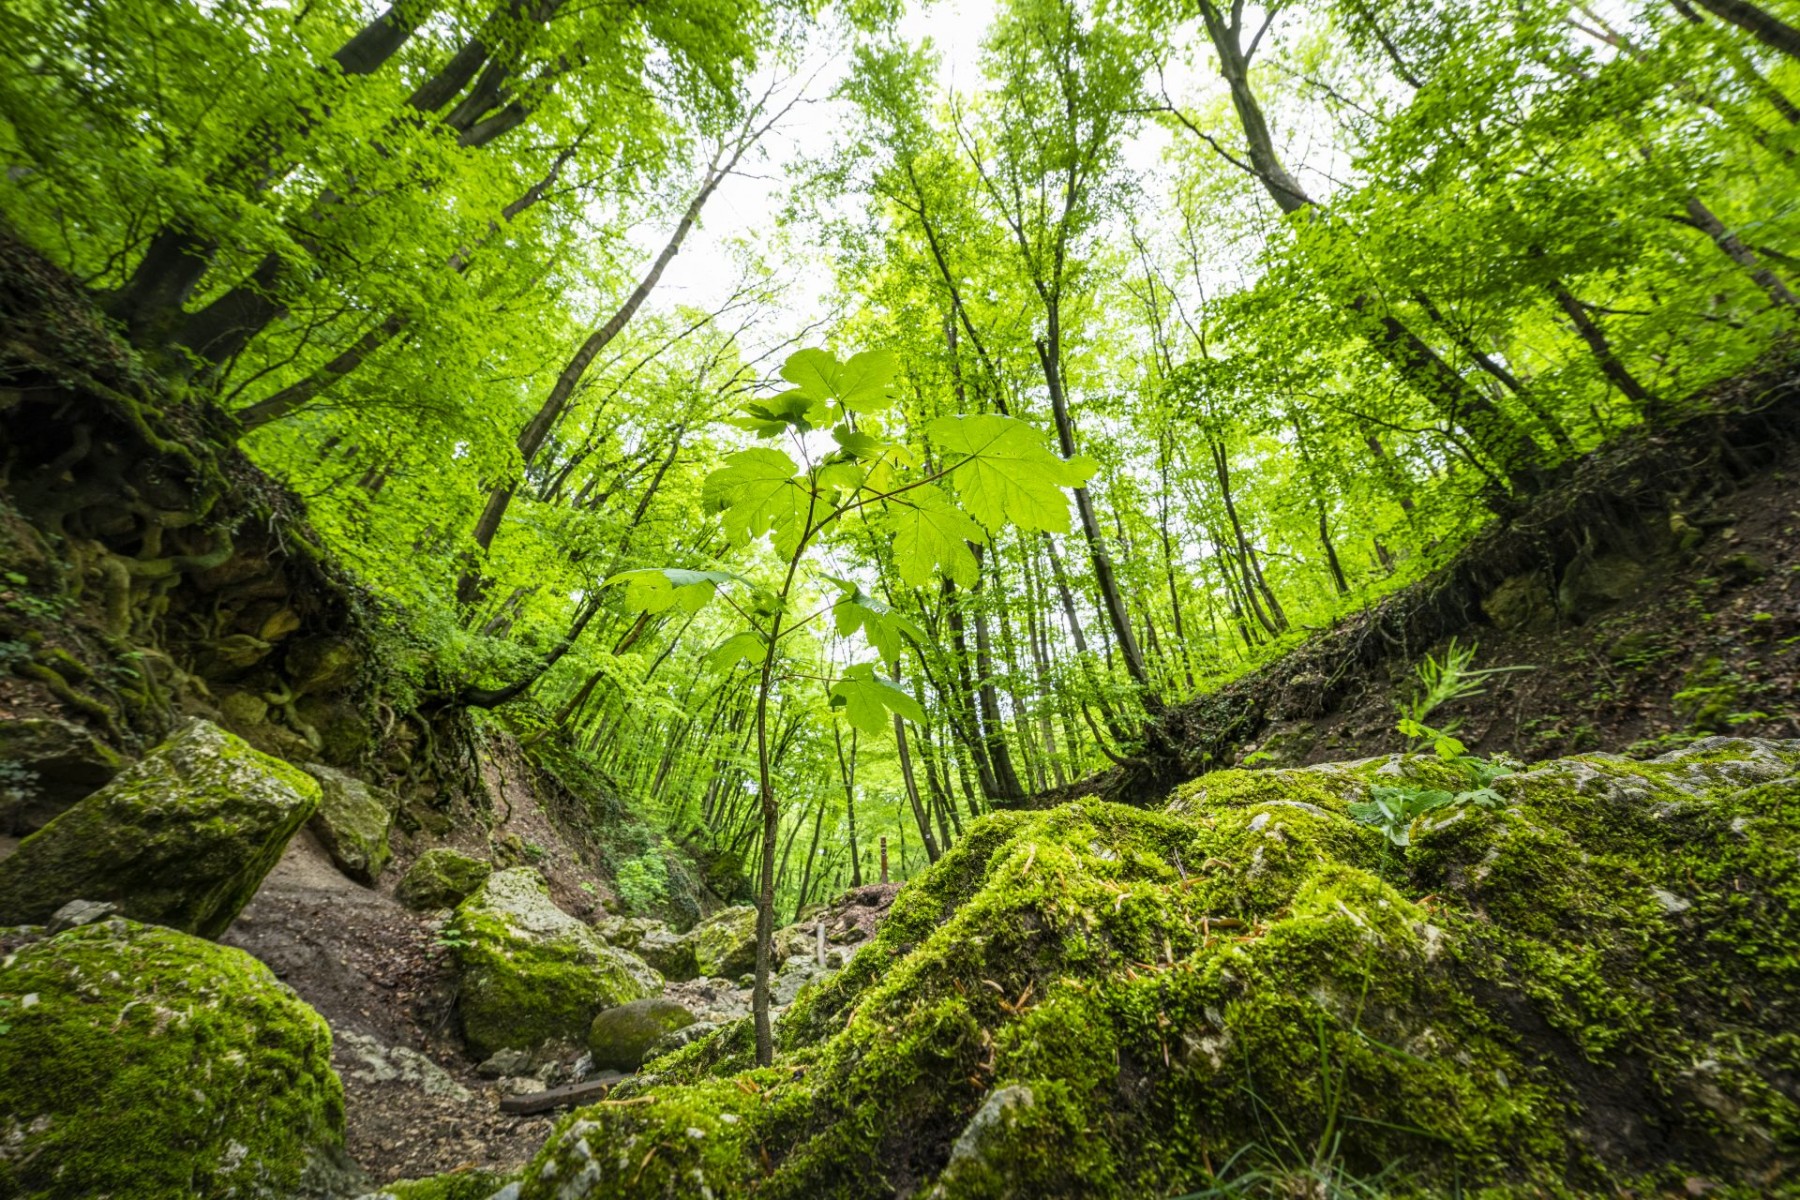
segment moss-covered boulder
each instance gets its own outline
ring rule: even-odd
[[[15,854],[0,863],[0,924],[38,924],[72,899],[113,901],[126,916],[209,937],[221,935],[255,892],[293,834],[319,805],[319,788],[311,777],[205,721],[194,721],[99,790],[86,797],[22,842]]]
[[[697,1018],[686,1007],[671,1000],[654,997],[634,1001],[604,1010],[595,1017],[588,1032],[587,1045],[597,1069],[630,1072],[637,1070],[651,1048],[667,1034],[693,1024]]]
[[[697,925],[683,937],[692,951],[695,970],[699,976],[713,978],[734,978],[754,969],[756,957],[756,910],[749,906],[736,906],[719,911]]]
[[[340,1149],[344,1094],[330,1065],[331,1037],[324,1021],[259,962],[243,952],[173,931],[114,918],[26,945],[0,966],[0,1195],[12,1197],[243,1197],[291,1195],[309,1160]]]
[[[775,1066],[754,1070],[750,1022],[738,1021],[657,1062],[656,1077],[568,1118],[523,1176],[523,1200],[644,1197],[709,1190],[715,1196],[1143,1197],[1185,1195],[1602,1196],[1795,1194],[1800,1136],[1800,744],[1712,740],[1649,763],[1602,757],[1568,760],[1498,780],[1494,807],[1462,802],[1415,821],[1405,850],[1350,814],[1372,788],[1444,784],[1442,763],[1392,760],[1308,770],[1218,772],[1183,788],[1164,810],[1086,801],[978,820],[937,864],[903,888],[880,932],[834,978],[805,992],[777,1025]]]
[[[396,889],[396,896],[405,905],[415,910],[426,911],[454,907],[478,889],[494,871],[490,863],[449,848],[434,848],[422,854],[402,878]]]
[[[582,1042],[598,1011],[661,992],[662,978],[633,955],[607,945],[590,927],[555,906],[545,881],[530,867],[496,872],[458,907],[448,932],[457,959],[465,1040],[474,1054],[483,1058],[502,1048],[530,1048],[553,1038]]]
[[[375,884],[390,858],[389,835],[394,817],[394,803],[383,792],[352,776],[320,764],[309,764],[304,769],[319,784],[321,802],[308,824],[341,872],[367,886]]]

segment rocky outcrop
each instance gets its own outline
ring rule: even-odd
[[[277,861],[291,836],[319,805],[319,789],[313,778],[206,722],[193,721],[103,788],[83,799],[28,838],[0,866],[0,923],[39,924],[71,899],[112,901],[124,915],[210,938],[223,933]]]
[[[530,867],[496,872],[459,906],[446,933],[457,960],[464,1036],[473,1054],[484,1057],[506,1047],[529,1048],[556,1037],[580,1043],[598,1012],[661,991],[662,978],[634,955],[607,945],[589,926],[559,909],[551,899],[547,883]]]
[[[594,1067],[602,1070],[635,1071],[643,1062],[648,1051],[667,1034],[693,1024],[696,1019],[693,1013],[675,1001],[654,997],[634,1001],[604,1010],[595,1017],[588,1032],[587,1043]]]
[[[354,777],[320,764],[308,764],[304,769],[319,785],[322,801],[308,824],[340,871],[353,880],[371,886],[377,882],[390,857],[389,836],[394,817],[394,802],[390,796]]]
[[[737,906],[719,911],[696,926],[683,937],[691,947],[697,974],[704,977],[734,978],[754,969],[756,960],[756,909],[748,906]]]
[[[1157,811],[1084,799],[1041,812],[989,815],[901,892],[879,933],[833,978],[805,991],[776,1026],[776,1069],[755,1071],[750,1023],[740,1019],[655,1062],[655,1076],[575,1115],[521,1176],[522,1200],[647,1197],[707,1190],[717,1197],[835,1195],[844,1180],[865,1181],[867,1193],[976,1197],[1254,1194],[1280,1179],[1284,1194],[1488,1195],[1771,1194],[1792,1188],[1800,1143],[1800,960],[1800,744],[1719,739],[1647,762],[1593,755],[1515,772],[1411,820],[1404,848],[1374,824],[1372,797],[1398,804],[1397,789],[1457,791],[1451,767],[1428,755],[1296,770],[1216,772],[1182,787]]]
[[[420,855],[396,887],[396,897],[408,907],[421,912],[454,907],[477,890],[494,871],[490,863],[448,848],[434,848]]]
[[[17,836],[31,833],[87,795],[110,781],[126,765],[121,757],[82,726],[51,718],[14,718],[0,722],[0,832]]]
[[[330,1065],[331,1036],[323,1020],[249,954],[167,929],[114,918],[26,944],[0,968],[0,1195],[55,1200],[79,1196],[187,1196],[211,1198],[291,1195],[311,1162],[341,1154],[344,1094]]]

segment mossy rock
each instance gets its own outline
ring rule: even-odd
[[[587,925],[556,907],[542,878],[529,867],[496,872],[458,907],[449,931],[458,964],[464,1037],[472,1053],[484,1058],[503,1048],[531,1048],[553,1038],[582,1042],[598,1011],[661,992],[662,978],[632,954],[609,946]]]
[[[83,799],[23,842],[15,854],[0,863],[0,923],[38,924],[72,899],[113,901],[124,915],[211,938],[224,932],[280,857],[289,839],[319,806],[319,787],[311,777],[205,721],[194,721],[102,788]]]
[[[656,1075],[568,1118],[522,1177],[523,1200],[648,1197],[708,1190],[713,1196],[1130,1197],[1187,1195],[1591,1196],[1683,1194],[1695,1179],[1712,1195],[1749,1197],[1800,1191],[1800,803],[1800,744],[1713,739],[1649,763],[1600,756],[1562,761],[1497,781],[1502,806],[1443,808],[1414,823],[1406,851],[1348,815],[1372,782],[1440,782],[1440,763],[1391,759],[1311,770],[1218,772],[1185,787],[1162,812],[1083,799],[1044,812],[991,814],[901,892],[879,933],[837,976],[805,992],[777,1025],[775,1065],[757,1070],[750,1022],[734,1022],[656,1062]]]
[[[481,886],[494,870],[490,863],[452,849],[439,847],[422,853],[402,878],[396,889],[396,897],[408,907],[421,912],[453,907],[460,903]]]
[[[707,918],[682,937],[692,949],[695,970],[699,976],[711,978],[735,978],[755,968],[756,954],[756,910],[749,906],[735,906],[720,911]]]
[[[325,1021],[249,954],[170,930],[115,918],[26,945],[0,967],[0,1196],[14,1197],[276,1197],[290,1195],[312,1158],[341,1150],[344,1093],[330,1065],[331,1037]]]
[[[634,1001],[604,1010],[595,1016],[588,1032],[587,1045],[597,1069],[635,1072],[643,1062],[648,1051],[667,1034],[693,1024],[697,1018],[686,1007],[667,999],[654,997]]]
[[[336,865],[349,878],[370,886],[376,883],[390,856],[389,837],[395,808],[390,798],[356,778],[321,764],[309,764],[304,768],[320,786],[321,803],[308,824]]]
[[[675,933],[666,923],[652,918],[614,916],[596,923],[595,927],[608,944],[632,952],[669,981],[687,981],[697,976],[693,943],[687,936]]]

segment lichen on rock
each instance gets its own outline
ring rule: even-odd
[[[598,1011],[661,992],[662,978],[634,955],[607,945],[590,927],[555,906],[545,882],[532,868],[516,868],[494,873],[459,906],[447,932],[455,948],[465,1040],[473,1053],[485,1057],[504,1047],[529,1048],[555,1037],[582,1042]]]
[[[22,842],[15,854],[0,863],[0,923],[36,924],[73,898],[116,902],[124,915],[212,938],[224,932],[280,857],[289,839],[319,804],[319,787],[311,777],[211,724],[196,720]]]
[[[276,1197],[290,1195],[311,1158],[336,1152],[342,1140],[344,1094],[330,1065],[331,1035],[322,1019],[260,963],[241,951],[163,928],[115,918],[25,945],[0,968],[0,1194],[19,1197],[127,1196]]]
[[[308,824],[335,864],[347,876],[368,886],[377,882],[390,857],[389,835],[394,817],[394,800],[361,780],[321,764],[308,764],[304,769],[320,785],[321,803]]]
[[[1800,1144],[1800,958],[1800,744],[1714,740],[1647,763],[1599,756],[1550,764],[1497,781],[1505,806],[1444,808],[1416,822],[1404,852],[1347,813],[1373,782],[1433,781],[1437,763],[1394,758],[1311,770],[1218,772],[1183,788],[1161,812],[1085,800],[1044,811],[987,816],[901,893],[880,932],[837,976],[804,992],[778,1025],[775,1067],[754,1069],[748,1022],[735,1022],[653,1063],[654,1075],[569,1118],[521,1178],[524,1199],[671,1195],[1024,1197],[1173,1195],[1266,1182],[1275,1194],[1320,1194],[1365,1180],[1387,1195],[1646,1195],[1700,1184],[1744,1197],[1789,1189]]]
[[[699,976],[733,978],[754,969],[756,954],[756,910],[749,906],[737,906],[721,910],[701,922],[685,935],[684,939],[692,949],[695,969]]]

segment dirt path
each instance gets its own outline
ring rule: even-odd
[[[346,1088],[346,1149],[377,1183],[444,1172],[471,1165],[502,1172],[520,1166],[541,1147],[551,1128],[551,1119],[500,1116],[498,1085],[476,1076],[453,1029],[454,980],[443,952],[435,945],[436,920],[409,911],[389,896],[347,880],[332,865],[310,833],[301,832],[222,942],[246,950],[267,964],[328,1020],[334,1034],[334,1061]]]

